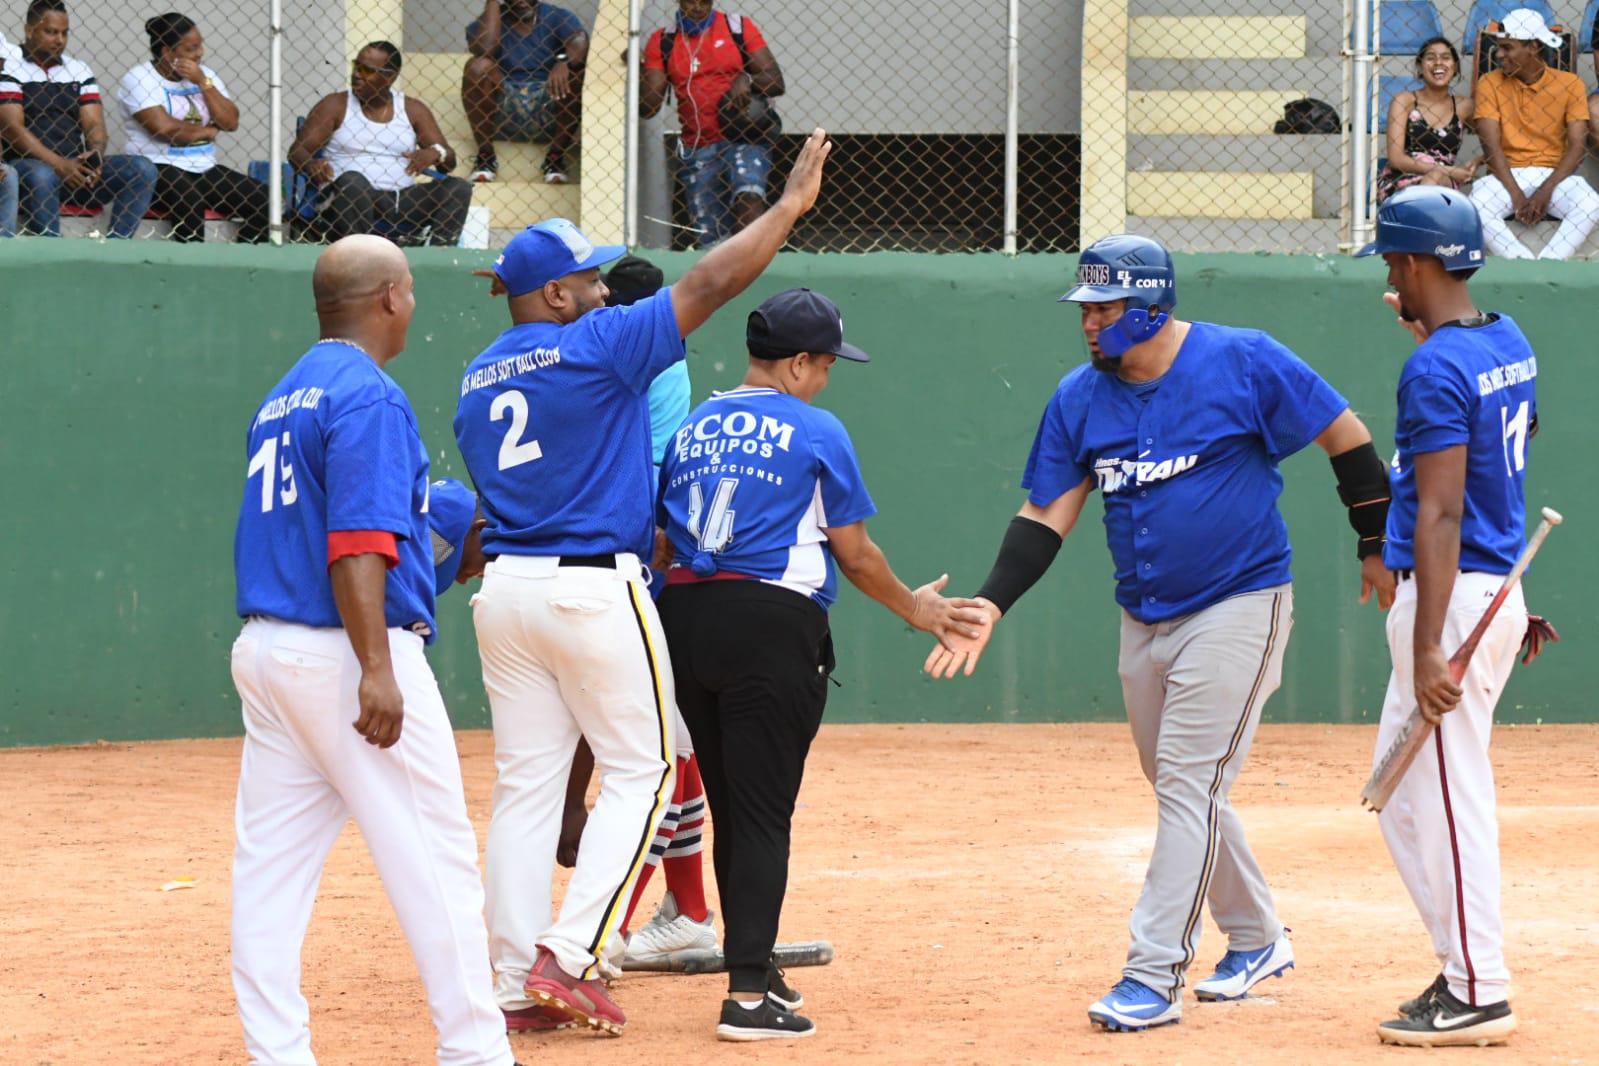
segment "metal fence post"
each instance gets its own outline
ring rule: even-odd
[[[1367,241],[1369,215],[1368,204],[1371,138],[1370,134],[1373,67],[1370,36],[1371,32],[1372,0],[1355,0],[1353,64],[1354,75],[1352,152],[1351,213],[1351,243],[1356,249]]]
[[[281,0],[271,0],[269,18],[269,115],[270,119],[268,188],[270,239],[274,245],[284,244],[282,170],[284,158],[284,149],[282,133],[282,27]]]
[[[640,172],[640,119],[639,115],[641,52],[641,0],[629,0],[628,24],[626,100],[625,172],[624,191],[625,202],[623,243],[631,249],[638,245],[639,176]]]
[[[1017,253],[1017,224],[1019,156],[1018,143],[1019,108],[1019,0],[1009,0],[1007,28],[1007,69],[1004,186],[1003,252],[1009,256]]]

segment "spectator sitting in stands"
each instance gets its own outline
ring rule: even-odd
[[[568,9],[533,0],[486,0],[482,15],[467,26],[466,37],[472,57],[464,68],[461,99],[477,145],[472,181],[495,181],[499,169],[493,142],[497,139],[549,144],[543,166],[544,181],[553,184],[566,183],[569,176],[567,154],[576,137],[581,113],[581,84],[590,41],[581,20]]]
[[[781,69],[753,19],[716,11],[712,0],[679,0],[669,57],[662,54],[665,30],[656,30],[644,48],[640,106],[642,118],[654,117],[663,103],[668,83],[676,95],[681,129],[677,175],[702,248],[709,246],[750,224],[766,210],[767,178],[771,168],[770,148],[765,144],[732,142],[725,137],[718,114],[726,96],[732,109],[746,109],[753,93],[767,98],[783,94],[785,87]],[[731,212],[724,196],[724,184],[732,198]]]
[[[16,171],[5,164],[0,155],[0,238],[15,236],[18,201],[18,185]],[[6,61],[20,59],[20,53],[0,32],[0,78],[4,75]]]
[[[1419,184],[1432,184],[1458,189],[1471,181],[1483,160],[1480,155],[1463,166],[1456,164],[1465,131],[1473,116],[1473,98],[1452,95],[1451,85],[1460,72],[1460,58],[1453,44],[1443,37],[1434,37],[1423,43],[1416,56],[1416,72],[1423,82],[1421,89],[1397,93],[1390,106],[1387,129],[1388,163],[1377,178],[1376,193],[1379,204],[1401,188]]]
[[[63,0],[33,0],[27,10],[22,53],[5,57],[4,74],[0,76],[0,134],[6,143],[4,155],[10,177],[0,179],[0,235],[10,236],[17,229],[49,236],[59,236],[61,202],[96,208],[112,203],[110,237],[131,238],[150,203],[156,175],[149,161],[126,155],[104,156],[107,138],[99,86],[89,66],[64,53],[71,26]]]
[[[268,191],[264,184],[216,162],[216,142],[220,133],[238,130],[239,112],[220,77],[203,63],[203,37],[193,21],[178,13],[165,13],[144,22],[153,60],[131,69],[122,80],[117,94],[124,113],[128,150],[154,161],[157,175],[153,205],[172,221],[174,242],[203,241],[205,213],[208,209],[241,221],[238,239],[242,242],[259,242],[267,239]]]
[[[1538,258],[1566,259],[1576,252],[1599,221],[1599,193],[1575,173],[1585,154],[1589,114],[1583,83],[1575,74],[1549,68],[1543,60],[1543,46],[1557,47],[1560,40],[1534,10],[1518,9],[1506,15],[1496,48],[1501,68],[1484,75],[1477,84],[1475,122],[1490,174],[1476,178],[1470,195],[1482,218],[1486,246],[1495,256],[1532,259],[1532,253],[1511,232],[1505,221],[1509,216],[1529,225],[1547,218],[1551,210],[1563,221]]]
[[[418,184],[413,176],[424,171],[453,171],[457,161],[430,109],[423,103],[392,88],[404,60],[397,46],[383,40],[366,44],[353,61],[349,91],[327,95],[313,107],[288,153],[288,162],[323,190],[318,200],[318,227],[329,242],[354,233],[372,233],[375,222],[381,221],[396,243],[458,244],[472,196],[472,186],[461,179],[440,174],[434,182]]]

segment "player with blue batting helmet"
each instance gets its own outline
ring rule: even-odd
[[[1438,259],[1446,271],[1469,275],[1484,264],[1484,242],[1481,220],[1476,208],[1463,193],[1437,186],[1418,185],[1400,191],[1380,206],[1376,223],[1376,239],[1356,252],[1357,257],[1386,254],[1410,254],[1431,256]]]
[[[1175,273],[1171,256],[1163,246],[1149,238],[1128,234],[1119,234],[1103,238],[1081,251],[1075,285],[1061,298],[1061,302],[1098,303],[1127,300],[1126,310],[1115,322],[1099,331],[1096,344],[1105,359],[1095,359],[1095,366],[1111,371],[1129,348],[1152,339],[1166,325],[1177,302]]]

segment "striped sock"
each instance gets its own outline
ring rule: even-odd
[[[680,806],[676,801],[674,789],[674,800],[663,817],[651,846],[645,865],[641,870],[627,908],[621,928],[621,934],[625,937],[628,933],[637,907],[656,867],[660,865],[677,829]]]
[[[702,871],[702,855],[706,805],[697,759],[692,755],[686,760],[679,760],[678,767],[676,805],[678,816],[675,831],[664,851],[665,875],[668,889],[672,892],[680,912],[696,922],[703,922],[708,914]]]

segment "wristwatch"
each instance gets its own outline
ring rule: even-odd
[[[201,83],[202,90],[210,90],[214,88],[214,82],[209,76],[205,76]]]

